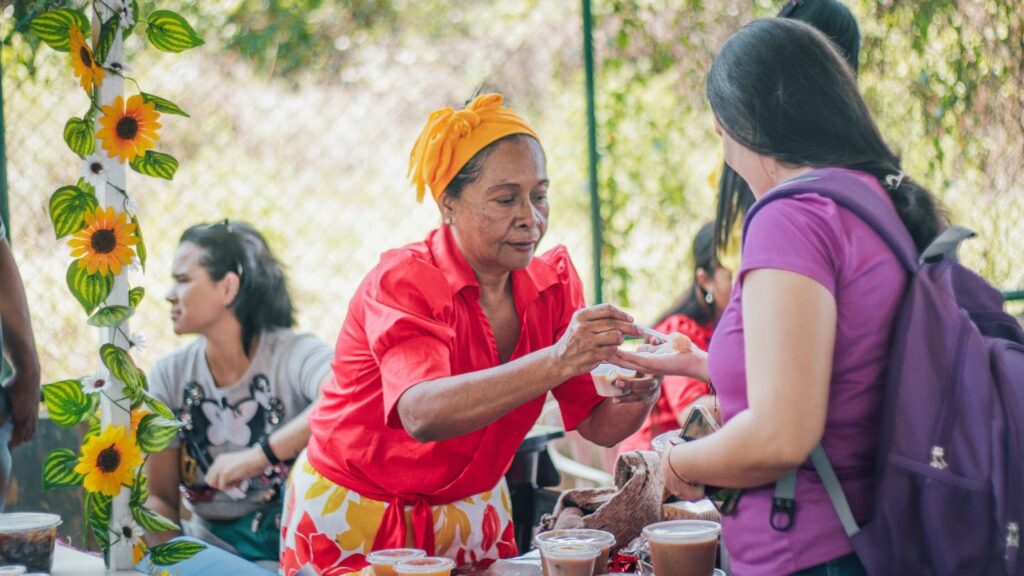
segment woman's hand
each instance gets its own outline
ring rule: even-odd
[[[622,395],[614,398],[613,402],[617,404],[636,402],[643,402],[649,405],[654,404],[660,395],[661,387],[661,376],[638,374],[638,376],[633,378],[622,378],[615,380],[614,386],[622,391]]]
[[[618,346],[624,341],[624,335],[640,336],[642,332],[633,324],[634,320],[631,316],[609,304],[602,304],[579,310],[574,314],[571,322],[559,340],[552,348],[556,362],[565,369],[566,378],[590,372],[602,362],[610,360],[615,354]]]
[[[707,374],[706,353],[692,346],[691,341],[684,335],[675,333],[670,336],[670,341],[657,346],[649,345],[640,346],[635,353],[617,349],[611,360],[616,365],[648,374],[663,375],[676,375],[689,377],[708,382],[709,378]]]
[[[219,490],[223,491],[237,486],[247,479],[258,476],[270,465],[260,447],[257,445],[246,449],[217,455],[209,469],[205,474],[205,480],[208,485]]]
[[[704,489],[703,485],[691,483],[685,479],[685,472],[681,470],[678,471],[684,475],[677,474],[678,467],[673,465],[671,458],[675,448],[679,445],[685,442],[682,438],[675,438],[668,440],[673,443],[662,455],[661,463],[662,465],[662,473],[664,480],[666,489],[681,500],[688,501],[695,501],[704,497]]]

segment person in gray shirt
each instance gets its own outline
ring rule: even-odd
[[[292,460],[305,446],[310,435],[307,414],[318,395],[320,383],[329,375],[333,351],[315,336],[293,332],[293,309],[283,271],[261,235],[249,223],[226,222],[194,226],[183,232],[172,267],[173,284],[166,297],[171,305],[171,318],[176,334],[199,334],[198,339],[160,359],[149,375],[150,393],[170,406],[184,424],[177,441],[148,459],[146,466],[150,484],[150,507],[172,520],[179,521],[179,490],[192,517],[182,523],[184,532],[267,566],[277,566],[282,488]],[[166,533],[152,536],[153,544],[177,534]]]

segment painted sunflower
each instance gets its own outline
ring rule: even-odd
[[[103,149],[107,150],[109,158],[118,157],[122,163],[131,161],[153,147],[155,141],[159,139],[157,131],[162,126],[158,121],[160,114],[155,109],[155,104],[144,102],[141,95],[136,95],[129,98],[126,105],[121,96],[117,96],[113,104],[101,107],[103,114],[99,119],[101,127],[95,135],[101,140]]]
[[[89,274],[99,273],[104,274],[120,275],[121,267],[130,264],[134,255],[133,246],[139,242],[135,233],[136,224],[129,222],[125,213],[116,213],[112,207],[105,209],[101,207],[92,212],[86,212],[85,217],[86,227],[75,233],[68,242],[72,249],[71,257],[79,259],[80,265],[84,265]]]
[[[99,87],[102,83],[105,72],[94,59],[92,52],[85,42],[84,38],[78,27],[72,26],[70,30],[70,49],[71,63],[75,76],[79,78],[82,88],[89,93],[95,87]]]
[[[134,469],[143,463],[140,450],[131,435],[127,433],[123,426],[107,426],[101,434],[89,438],[83,446],[81,454],[74,471],[85,475],[83,482],[85,489],[90,492],[99,492],[112,497],[118,495],[122,486],[132,484]]]

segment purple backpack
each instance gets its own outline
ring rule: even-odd
[[[783,184],[754,205],[747,216],[746,225],[767,202],[795,195],[812,193],[830,199],[860,217],[885,241],[911,275],[893,330],[892,346],[885,378],[885,397],[873,519],[858,528],[835,474],[820,444],[810,456],[860,560],[871,575],[1024,575],[1024,560],[1020,546],[1020,532],[1024,517],[1024,331],[1015,319],[1003,311],[1003,296],[978,275],[959,264],[954,255],[960,242],[974,233],[956,226],[947,230],[918,258],[914,243],[894,209],[847,170],[832,168],[817,170]],[[792,521],[796,478],[795,472],[777,482],[771,524],[783,532]]]

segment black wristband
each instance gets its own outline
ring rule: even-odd
[[[272,467],[278,464],[282,461],[274,453],[271,447],[269,435],[267,435],[260,439],[258,443],[269,463]]]

